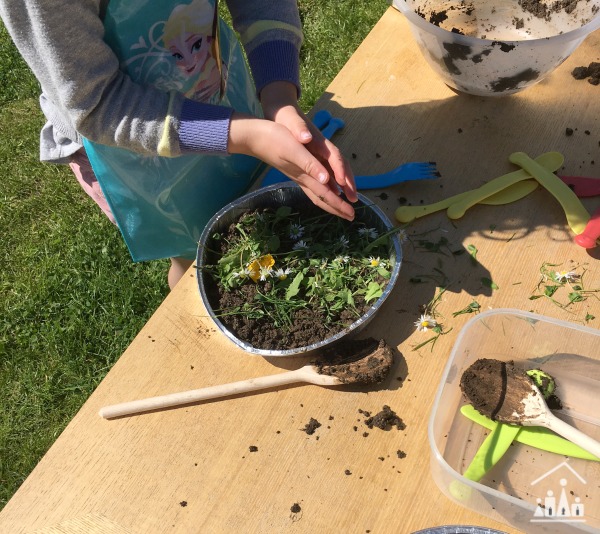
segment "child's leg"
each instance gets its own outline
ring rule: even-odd
[[[177,257],[175,258],[171,258],[171,266],[168,275],[168,281],[171,291],[175,286],[192,264],[193,260],[186,259],[186,258]]]
[[[84,149],[82,149],[71,156],[70,166],[78,181],[84,190],[97,204],[111,221],[113,224],[117,224],[98,183]],[[176,258],[171,258],[171,266],[168,275],[168,281],[170,289],[174,287],[192,264],[193,260],[178,257]]]
[[[96,203],[102,210],[112,223],[116,224],[115,220],[93,171],[90,163],[84,149],[82,148],[71,156],[71,160],[69,164],[79,183],[83,189]]]

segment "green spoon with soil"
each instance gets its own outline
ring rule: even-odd
[[[100,416],[108,419],[190,404],[200,401],[224,397],[296,383],[307,383],[324,386],[335,386],[349,384],[373,384],[382,382],[390,372],[393,362],[393,352],[383,339],[379,341],[370,339],[348,341],[335,345],[322,359],[296,370],[269,376],[260,377],[219,385],[132,401],[103,407],[99,412]]]
[[[555,416],[548,407],[540,390],[522,368],[518,368],[512,361],[504,362],[493,359],[478,359],[462,374],[460,386],[463,392],[477,410],[494,421],[521,426],[540,426],[552,430],[596,456],[600,457],[600,443],[584,433]]]

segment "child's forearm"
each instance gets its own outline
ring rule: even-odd
[[[246,52],[258,94],[267,85],[274,81],[286,81],[295,85],[300,92],[299,73],[299,53],[303,38],[299,13],[296,0],[235,0],[227,0],[227,4],[232,15],[233,26],[239,32],[240,38]]]

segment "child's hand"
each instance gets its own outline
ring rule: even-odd
[[[323,162],[295,137],[287,127],[277,123],[245,115],[234,113],[230,125],[228,149],[230,153],[241,153],[256,157],[278,169],[300,185],[309,198],[318,206],[328,212],[349,220],[354,219],[354,208],[340,197],[338,185],[341,181],[344,185],[340,185],[351,202],[357,200],[353,177],[338,150],[336,155],[332,154]],[[330,173],[337,176],[335,180],[329,180]],[[331,172],[334,167],[338,169],[337,174]]]
[[[329,176],[334,179],[335,183],[329,184],[335,189],[336,184],[343,190],[347,198],[353,203],[357,200],[354,178],[349,164],[335,145],[324,138],[320,131],[311,123],[297,105],[297,91],[295,85],[285,82],[274,82],[262,89],[260,96],[265,118],[273,121],[286,127],[298,141],[304,145],[327,169]]]

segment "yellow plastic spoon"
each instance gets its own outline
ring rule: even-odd
[[[402,206],[396,209],[395,216],[398,221],[402,223],[407,223],[435,212],[445,210],[455,202],[461,201],[470,195],[472,191],[467,191],[428,205],[408,206]],[[538,187],[538,183],[534,180],[527,180],[510,186],[499,192],[479,201],[479,203],[489,205],[502,205],[517,201],[529,194]]]
[[[483,199],[504,189],[509,186],[530,178],[533,176],[527,169],[521,169],[509,173],[492,180],[475,190],[471,191],[469,195],[448,207],[447,214],[450,219],[457,219],[463,216],[466,210]],[[563,155],[557,152],[548,152],[535,159],[536,163],[551,173],[559,169],[565,161]]]
[[[590,218],[589,214],[575,193],[559,178],[547,169],[543,167],[533,160],[526,154],[522,152],[515,152],[508,157],[510,161],[520,166],[529,173],[558,200],[565,212],[568,223],[573,232],[577,235],[581,234],[585,229]]]
[[[534,190],[537,186],[534,180],[526,180],[532,176],[523,170],[519,170],[492,180],[479,188],[453,196],[432,204],[421,206],[402,206],[396,209],[395,216],[399,222],[406,223],[429,214],[446,209],[450,212],[450,207],[456,205],[454,211],[456,219],[462,216],[467,209],[476,203],[495,205],[505,204],[519,200]],[[541,155],[535,160],[552,172],[558,170],[564,161],[564,157],[559,152],[550,152]]]

